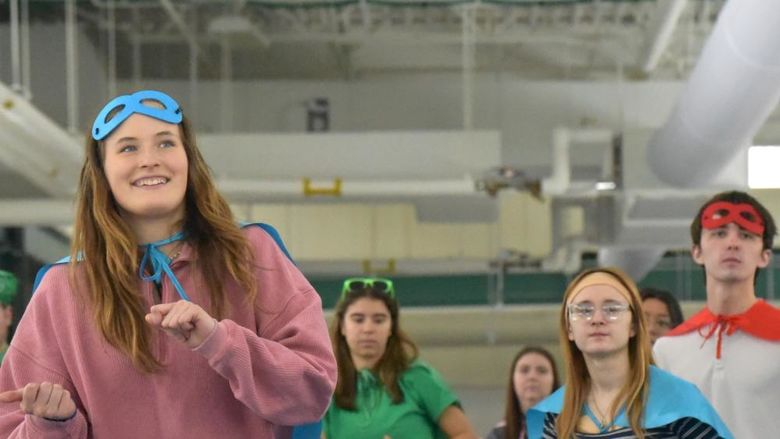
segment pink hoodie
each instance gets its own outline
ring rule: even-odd
[[[255,251],[258,292],[255,309],[246,305],[241,288],[232,280],[224,285],[229,299],[229,319],[220,320],[213,334],[194,351],[159,331],[154,338],[154,350],[165,367],[161,373],[145,374],[135,369],[128,357],[108,344],[96,328],[89,310],[69,287],[67,265],[58,265],[49,270],[34,295],[22,319],[0,370],[0,392],[20,388],[29,382],[47,381],[60,384],[71,392],[78,409],[77,415],[68,421],[58,422],[24,414],[17,403],[0,403],[0,437],[21,438],[257,438],[290,437],[291,426],[319,420],[327,408],[336,382],[336,366],[318,294],[267,233],[258,227],[246,227],[245,233]],[[208,294],[192,272],[193,250],[187,244],[171,266],[191,300],[207,308]],[[170,281],[165,277],[162,290],[162,302],[178,301],[179,297]],[[138,280],[148,308],[152,303],[152,284]]]

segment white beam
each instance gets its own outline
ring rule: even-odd
[[[671,43],[674,32],[681,16],[687,5],[687,0],[659,0],[656,11],[649,24],[646,39],[641,50],[638,61],[639,67],[643,72],[648,73],[652,72],[657,66],[663,54]]]
[[[74,204],[72,200],[56,199],[30,199],[26,200],[10,199],[2,199],[0,202],[0,226],[4,227],[17,226],[42,226],[65,225],[72,224],[74,217]]]

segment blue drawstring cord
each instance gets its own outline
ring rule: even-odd
[[[146,281],[152,281],[161,285],[163,272],[166,274],[173,284],[180,297],[184,300],[191,301],[173,272],[170,267],[171,259],[158,248],[163,246],[183,239],[185,236],[183,232],[179,232],[168,238],[143,245],[140,245],[146,249],[144,255],[140,263],[139,272],[139,276]],[[150,265],[152,274],[148,276],[144,274],[147,265]]]

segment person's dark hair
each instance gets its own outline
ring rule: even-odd
[[[338,379],[334,395],[334,402],[339,407],[350,410],[356,410],[355,400],[357,387],[357,371],[352,360],[350,349],[344,336],[341,331],[347,311],[351,305],[360,299],[367,298],[381,301],[387,307],[391,321],[391,331],[384,354],[373,370],[385,387],[390,395],[393,403],[397,404],[403,401],[404,397],[398,381],[400,376],[418,356],[418,348],[410,338],[399,327],[399,311],[398,302],[385,292],[380,292],[370,287],[360,291],[350,292],[336,305],[334,321],[331,326],[331,336],[338,369]]]
[[[639,290],[639,294],[642,298],[642,302],[648,299],[657,299],[663,302],[669,312],[669,318],[672,322],[672,328],[674,328],[685,320],[680,303],[674,295],[668,291],[655,288],[651,288],[643,288]]]
[[[721,201],[724,201],[736,204],[748,204],[755,208],[764,221],[764,231],[762,236],[763,250],[771,250],[773,247],[773,241],[777,231],[775,223],[771,214],[760,202],[750,195],[741,191],[730,191],[718,193],[702,205],[691,223],[690,230],[693,245],[700,246],[702,230],[701,218],[704,211],[710,204]],[[756,269],[754,277],[754,283],[756,282],[760,269]],[[706,272],[705,274],[705,283],[706,281]]]
[[[703,204],[692,221],[690,229],[692,241],[694,245],[700,245],[702,229],[701,218],[704,211],[708,206],[716,202],[724,201],[736,204],[748,204],[755,208],[762,218],[765,226],[764,232],[762,236],[763,250],[772,249],[774,237],[777,232],[776,226],[772,216],[769,212],[760,202],[750,195],[744,192],[738,191],[730,191],[728,192],[722,192],[715,195]]]
[[[504,438],[507,439],[517,439],[526,422],[520,403],[514,390],[514,371],[518,362],[526,355],[532,353],[538,354],[544,356],[550,364],[553,375],[553,380],[552,393],[560,387],[560,379],[555,359],[549,351],[539,346],[528,346],[518,352],[511,363],[509,375],[509,382],[507,387],[505,413],[504,419],[506,424]]]

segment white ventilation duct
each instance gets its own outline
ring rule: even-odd
[[[598,265],[602,267],[614,266],[622,269],[638,283],[658,264],[666,249],[651,246],[633,247],[624,247],[603,245],[598,248]]]
[[[711,185],[718,174],[724,174],[724,170],[737,158],[743,161],[752,138],[777,104],[780,91],[780,2],[764,0],[729,0],[725,5],[682,94],[665,126],[655,133],[648,148],[648,160],[654,172],[665,182],[678,187],[702,187]],[[735,176],[742,186],[746,185],[746,168]]]

